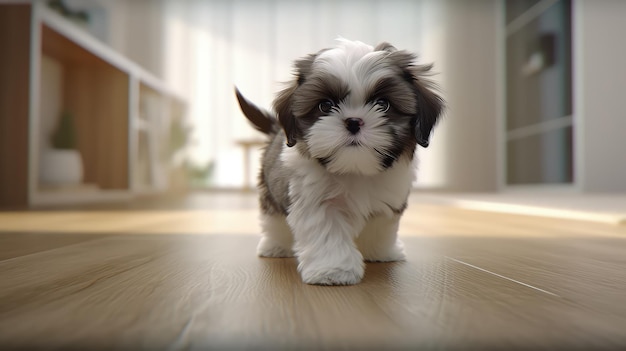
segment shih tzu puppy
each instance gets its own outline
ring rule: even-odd
[[[414,54],[395,48],[386,42],[373,47],[360,42],[340,39],[337,47],[312,54],[295,62],[295,78],[277,96],[273,104],[275,114],[257,107],[236,91],[241,109],[255,128],[269,136],[269,141],[263,155],[258,184],[262,214],[262,237],[257,248],[258,255],[264,257],[297,257],[299,271],[304,283],[324,285],[347,285],[359,283],[364,274],[364,261],[384,262],[404,260],[403,245],[397,237],[399,220],[407,205],[407,199],[414,179],[416,146],[428,147],[431,131],[439,119],[443,106],[443,99],[435,93],[435,84],[428,79],[432,65],[418,65]]]

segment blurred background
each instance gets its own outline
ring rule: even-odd
[[[418,150],[420,162],[416,189],[440,192],[477,192],[500,193],[512,190],[563,191],[581,194],[626,192],[626,117],[622,106],[626,87],[626,42],[619,36],[626,32],[626,2],[617,0],[458,0],[336,0],[332,1],[282,0],[52,0],[0,2],[0,45],[6,46],[0,62],[0,206],[23,206],[127,198],[147,194],[196,189],[248,189],[254,186],[263,136],[251,128],[239,110],[233,92],[235,85],[256,104],[270,109],[273,96],[291,76],[293,60],[332,45],[338,36],[374,44],[384,41],[419,54],[420,62],[432,62],[448,106],[441,124],[435,129],[430,148]]]
[[[626,0],[0,0],[0,349],[33,348],[111,348],[117,349],[264,348],[405,348],[522,348],[617,349],[626,344],[626,94]],[[295,260],[259,259],[253,254],[260,228],[258,200],[254,190],[264,136],[250,126],[237,105],[233,87],[265,109],[292,74],[292,61],[333,45],[338,36],[374,45],[383,41],[418,54],[420,63],[432,63],[448,107],[427,148],[417,148],[420,171],[397,232],[406,244],[406,263],[368,263],[363,284],[335,289],[301,285]]]

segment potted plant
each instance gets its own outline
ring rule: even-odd
[[[42,163],[40,169],[40,178],[44,184],[59,186],[81,184],[83,177],[83,163],[80,153],[77,149],[77,135],[72,114],[68,112],[64,112],[60,117],[56,130],[51,134],[51,148],[44,151],[42,158]]]

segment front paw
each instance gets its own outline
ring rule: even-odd
[[[330,269],[312,271],[310,272],[302,272],[302,279],[304,283],[314,285],[353,285],[359,283],[363,277],[364,271],[363,269],[356,269],[348,270],[337,268],[328,268]]]
[[[257,255],[261,257],[276,258],[285,258],[294,256],[292,249],[289,247],[285,247],[285,244],[271,239],[267,237],[262,237],[257,247]]]
[[[353,285],[360,282],[364,275],[364,264],[361,256],[359,255],[358,261],[355,261],[349,264],[346,263],[333,265],[324,264],[320,265],[314,263],[312,264],[305,264],[301,263],[299,267],[303,282],[307,284],[318,285]]]
[[[404,247],[402,243],[398,241],[396,244],[386,249],[378,249],[378,250],[370,248],[369,252],[364,252],[363,254],[365,261],[370,262],[387,262],[404,261],[406,258],[404,251]]]

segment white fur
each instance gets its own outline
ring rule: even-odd
[[[293,257],[293,236],[284,216],[278,215],[262,215],[261,220],[262,230],[264,234],[257,247],[257,254],[262,257]]]
[[[407,160],[399,160],[391,169],[375,175],[339,175],[330,173],[316,161],[303,157],[295,148],[283,147],[282,159],[293,174],[290,184],[290,195],[292,199],[292,206],[286,220],[295,241],[293,249],[299,260],[298,268],[305,283],[334,285],[359,283],[364,273],[364,259],[370,261],[394,261],[404,259],[403,245],[397,238],[399,215],[392,211],[403,206],[411,186],[415,165]],[[284,222],[285,218],[280,216],[268,216],[263,218],[264,236],[259,244],[259,255],[269,257],[288,257],[292,254],[287,245],[291,242]]]

